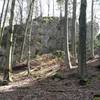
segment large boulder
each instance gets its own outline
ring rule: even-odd
[[[31,46],[31,57],[35,57],[36,54],[40,52],[43,53],[50,52],[58,50],[63,50],[64,46],[64,37],[65,39],[64,32],[64,18],[61,19],[61,20],[57,17],[42,17],[44,18],[39,17],[35,19],[34,19],[32,27],[33,27],[32,29]],[[25,29],[25,24],[22,25],[24,26],[20,25],[15,25],[14,28],[14,38],[15,48],[14,55],[15,61],[20,59],[20,57],[22,49],[22,45],[24,37]],[[28,40],[28,35],[27,35],[25,44],[24,53],[24,58],[26,58],[28,53],[28,45],[29,47]],[[6,27],[4,32],[3,41],[3,47],[6,47],[7,33],[8,35],[7,27]],[[70,17],[68,22],[69,32],[68,30],[69,38],[70,43],[71,41],[71,24],[72,20]],[[87,40],[89,40],[88,37],[89,39],[91,35],[90,34],[90,22],[86,25],[88,26],[87,29]],[[76,24],[76,39],[78,42],[79,30],[79,26],[77,22]],[[98,23],[95,23],[94,26],[94,30],[95,36],[97,32],[98,34]]]

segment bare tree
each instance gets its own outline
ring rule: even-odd
[[[27,33],[29,27],[29,23],[31,12],[31,11],[33,7],[32,7],[34,3],[35,0],[32,0],[30,4],[30,6],[28,16],[26,22],[26,26],[25,31],[24,38],[22,46],[22,49],[20,61],[23,60],[24,52],[25,45],[26,41]]]
[[[76,58],[76,36],[75,38],[76,34],[76,8],[77,0],[73,0],[73,9],[72,22],[72,27],[71,36],[72,34],[71,39],[72,43],[71,44],[72,52],[72,56]]]
[[[65,50],[65,64],[70,68],[71,68],[71,64],[70,57],[69,48],[68,35],[68,0],[65,0],[65,21],[64,28],[65,42],[65,48],[64,46]]]
[[[50,0],[48,0],[48,18],[50,15]]]
[[[9,30],[7,36],[7,41],[6,54],[6,62],[4,70],[4,80],[8,81],[12,81],[11,75],[12,69],[12,50],[13,44],[12,46],[13,42],[13,26],[14,12],[15,4],[15,0],[12,0],[11,8],[10,13],[9,26]]]
[[[33,22],[32,17],[33,13],[33,9],[32,8],[30,19],[30,23],[29,36],[28,41],[29,39],[28,48],[28,57],[27,61],[28,69],[28,74],[31,74],[30,70],[30,66],[31,54],[31,40],[32,34],[31,36],[32,32],[32,28]]]
[[[87,0],[81,0],[80,14],[79,19],[79,58],[78,56],[79,60],[79,63],[80,75],[82,79],[86,78],[87,74],[87,70],[86,59],[86,12],[87,4]]]
[[[62,7],[64,3],[64,0],[57,0],[58,6],[59,6],[60,14],[60,20],[62,17]]]
[[[5,3],[6,0],[4,0],[2,8],[2,10],[0,18],[0,29],[1,27],[1,23],[4,11]]]
[[[19,0],[21,1],[17,0],[19,4],[20,17],[20,24],[23,24],[23,0]]]
[[[93,21],[94,9],[94,0],[92,0],[91,13],[91,57],[94,57],[94,38],[93,25]]]
[[[7,3],[5,12],[3,24],[1,29],[0,38],[0,45],[1,45],[3,34],[5,25],[7,14],[9,5],[9,1],[11,0],[8,0]]]
[[[42,7],[42,2],[43,1],[39,0],[40,8],[40,16],[42,17],[43,16]]]

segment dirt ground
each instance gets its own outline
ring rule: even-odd
[[[93,62],[93,59],[91,62],[93,63],[89,63],[87,68],[88,70],[88,76],[89,76],[87,84],[83,86],[81,85],[79,85],[79,79],[77,74],[78,72],[78,68],[74,68],[69,70],[68,68],[64,66],[63,62],[49,55],[44,55],[40,57],[39,57],[31,62],[31,75],[27,75],[27,69],[15,70],[13,73],[13,78],[14,82],[9,83],[9,85],[4,86],[0,86],[0,100],[93,100],[94,95],[98,94],[99,96],[100,94],[100,69],[98,69]],[[99,63],[98,58],[96,64]],[[95,66],[90,66],[93,65]],[[100,66],[98,67],[100,68]]]

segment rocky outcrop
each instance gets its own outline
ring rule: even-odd
[[[60,21],[59,18],[49,17],[51,18],[45,17],[44,18],[40,18],[34,19],[32,32],[31,51],[31,57],[35,57],[35,54],[40,53],[44,53],[51,52],[55,50],[63,50],[64,40],[65,37],[63,33],[64,23],[64,19],[63,17]],[[20,59],[21,52],[22,48],[23,38],[24,40],[24,35],[25,25],[21,26],[23,25],[15,25],[14,32],[14,57],[15,61]],[[5,29],[3,40],[2,46],[5,48],[6,47],[6,43],[7,35],[8,34],[6,30],[7,30],[7,26]],[[24,55],[25,53],[24,58],[28,57],[27,56],[28,46],[28,37],[27,35],[24,51]],[[69,41],[71,41],[71,20],[69,17]],[[77,22],[76,24],[76,40],[78,40],[78,35],[79,29],[78,31],[79,27],[78,29],[79,26]],[[98,24],[95,24],[97,28],[95,28],[95,33],[99,32],[98,31]],[[90,37],[90,31],[87,31],[87,35],[89,35],[86,37]],[[90,27],[90,24],[87,24],[88,28]],[[86,29],[89,30],[91,29]]]

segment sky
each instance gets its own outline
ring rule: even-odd
[[[98,18],[98,19],[95,20],[99,23],[99,27],[100,25],[100,4],[99,6],[96,2],[95,4],[94,9],[94,16]],[[42,4],[42,8],[43,16],[47,16],[48,14],[48,0],[41,0]],[[90,21],[91,19],[91,1],[93,0],[87,0],[87,21]],[[50,2],[50,16],[54,15],[53,14],[53,5],[52,7],[53,3],[53,0],[49,0]],[[55,2],[55,7],[54,5],[55,9],[55,16],[59,16],[59,11],[58,7],[56,3],[56,0],[54,0]],[[77,8],[77,17],[78,15],[77,20],[79,16],[80,7],[80,3],[79,5],[80,0],[76,0],[78,1]],[[0,0],[0,14],[2,9],[3,0]],[[23,5],[26,6],[26,4]],[[20,1],[21,0],[19,0],[19,1]],[[25,16],[25,13],[24,14]],[[95,18],[94,17],[94,19],[95,19]]]

